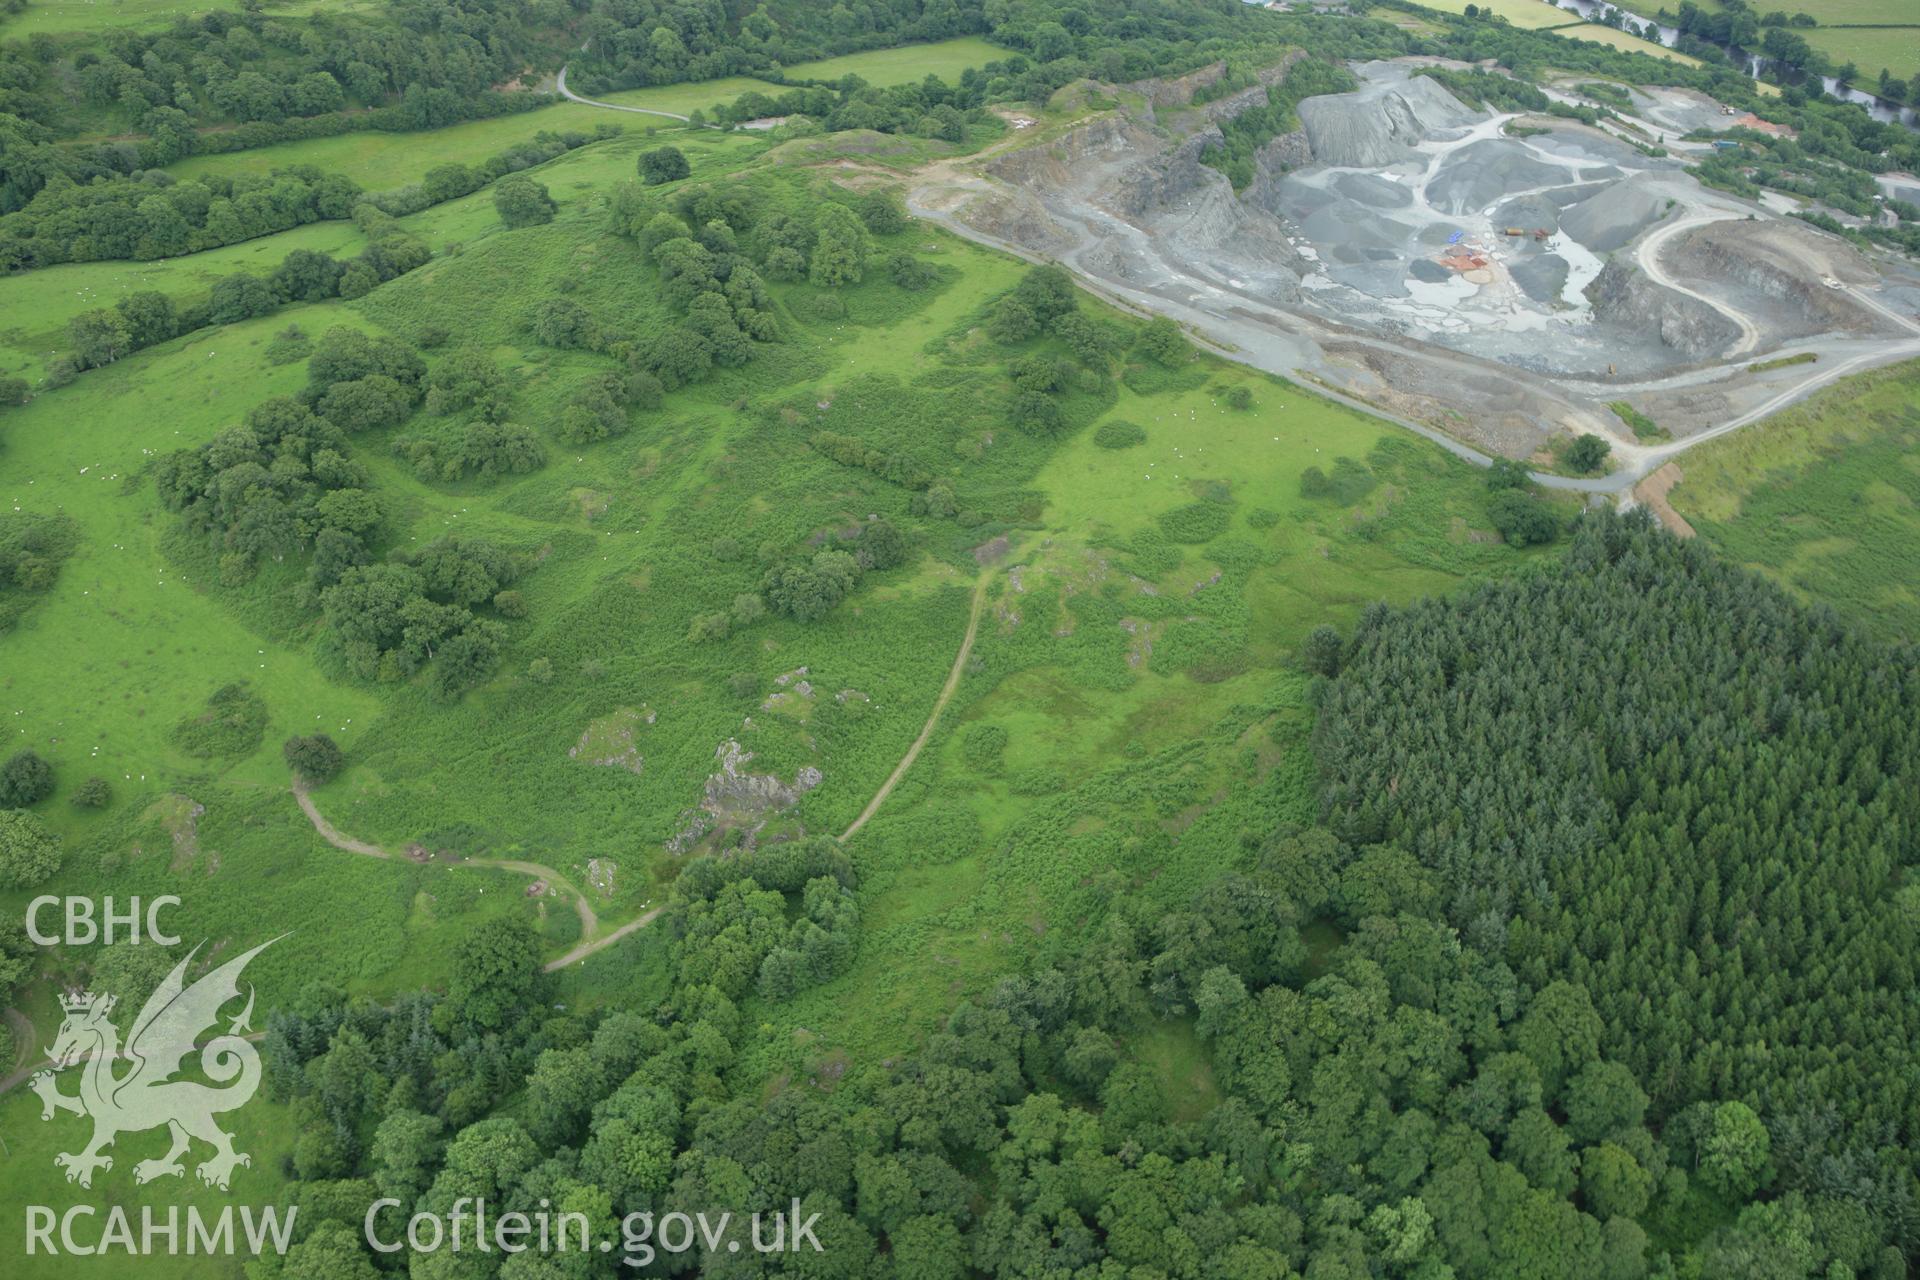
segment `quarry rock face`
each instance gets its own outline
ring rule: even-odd
[[[1786,337],[1885,334],[1892,325],[1844,286],[1874,282],[1879,270],[1833,239],[1702,189],[1681,160],[1647,156],[1605,130],[1558,118],[1468,107],[1428,74],[1431,61],[1400,59],[1351,64],[1357,88],[1296,103],[1298,126],[1259,145],[1244,188],[1201,160],[1236,116],[1263,102],[1288,65],[1266,68],[1255,83],[1223,93],[1224,66],[1208,66],[1175,80],[1068,86],[1092,114],[1062,134],[986,157],[978,175],[936,179],[919,205],[1027,254],[1040,255],[1242,349],[1269,370],[1307,370],[1387,411],[1509,454],[1526,455],[1550,432],[1615,428],[1595,378],[1673,378],[1711,360],[1764,353]],[[1643,269],[1639,242],[1685,218],[1688,232],[1659,239],[1660,263]],[[1663,422],[1705,422],[1721,410],[1682,403],[1663,407]]]
[[[1189,105],[1200,91],[1219,83],[1227,74],[1227,63],[1219,61],[1180,76],[1132,82],[1122,87],[1144,98],[1150,107],[1158,109],[1183,107]],[[1258,69],[1254,74],[1255,85],[1204,105],[1208,120],[1214,122],[1237,115],[1249,105],[1265,103],[1265,88],[1282,82],[1293,66],[1305,56],[1304,51],[1293,51],[1274,64]]]
[[[1272,174],[1279,174],[1311,164],[1314,158],[1311,147],[1304,130],[1296,129],[1271,139],[1255,153],[1256,173],[1262,177]]]
[[[1669,250],[1672,262],[1687,271],[1722,281],[1765,299],[1765,320],[1774,340],[1878,326],[1878,318],[1863,310],[1850,294],[1828,288],[1813,278],[1808,265],[1814,264],[1818,273],[1857,279],[1873,270],[1854,249],[1793,223],[1732,222],[1709,225],[1677,237]]]
[[[1612,258],[1584,292],[1593,305],[1595,318],[1602,323],[1618,325],[1638,334],[1657,333],[1661,342],[1690,359],[1702,359],[1722,352],[1741,335],[1737,326],[1708,304],[1650,281],[1642,271],[1623,257]]]

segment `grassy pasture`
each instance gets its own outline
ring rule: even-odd
[[[1904,17],[1914,25],[1894,28],[1833,28],[1795,29],[1812,47],[1826,54],[1838,66],[1852,61],[1860,71],[1856,86],[1870,91],[1877,83],[1879,70],[1883,67],[1902,79],[1909,79],[1920,72],[1920,22],[1914,22],[1920,15],[1910,10]]]
[[[570,102],[561,102],[532,111],[463,123],[421,133],[362,132],[282,143],[240,152],[184,158],[168,167],[168,171],[183,178],[206,174],[260,173],[304,163],[344,175],[371,191],[394,187],[416,180],[436,165],[453,162],[475,164],[540,131],[589,130],[612,119],[636,132],[645,127],[645,116],[624,118],[603,109]],[[661,119],[656,124],[675,128],[675,122]]]
[[[1513,27],[1525,30],[1545,29],[1581,23],[1578,13],[1558,8],[1544,0],[1420,0],[1422,7],[1453,14],[1463,14],[1468,3],[1475,2],[1480,13],[1490,12],[1507,20]]]
[[[116,261],[68,264],[0,278],[0,314],[19,321],[0,330],[0,372],[37,377],[53,354],[66,347],[65,326],[74,315],[111,304],[128,294],[149,289],[165,293],[180,303],[204,297],[218,277],[242,270],[268,275],[288,253],[301,248],[349,258],[365,248],[365,239],[352,223],[343,220],[311,224],[202,253],[151,262]],[[549,186],[555,201],[564,206],[594,200],[606,185],[632,177],[637,152],[652,144],[639,130],[570,152],[528,172]],[[426,240],[437,251],[497,229],[490,187],[400,220],[403,227]],[[710,157],[715,164],[735,165],[758,153],[766,143],[751,136],[709,133],[679,135],[675,141],[696,158]],[[296,158],[278,158],[274,164],[300,163]],[[419,174],[410,172],[393,175],[403,181]]]
[[[1210,873],[1242,856],[1237,833],[1312,818],[1308,691],[1290,660],[1304,632],[1326,620],[1348,625],[1372,599],[1403,601],[1512,566],[1516,554],[1475,530],[1482,490],[1478,471],[1377,421],[1224,362],[1202,361],[1199,374],[1141,391],[1123,389],[1106,415],[1144,426],[1145,444],[1102,450],[1084,430],[1065,443],[1031,483],[1046,498],[1035,525],[1013,536],[970,667],[929,751],[851,848],[863,876],[864,943],[852,973],[759,1016],[793,1032],[768,1050],[767,1071],[796,1078],[830,1063],[871,1063],[912,1043],[950,1007],[1023,959],[1093,928],[1115,895],[1174,905]],[[1343,456],[1364,461],[1377,483],[1352,503],[1301,497],[1301,473]],[[1218,502],[1230,513],[1224,529],[1205,545],[1169,544],[1162,534],[1171,516],[1197,503]],[[1004,731],[1005,746],[988,765],[969,757],[969,734],[980,725]],[[1230,411],[1222,398],[1236,384],[1254,391],[1254,410]]]
[[[1567,38],[1589,41],[1626,51],[1643,53],[1696,67],[1702,65],[1699,60],[1653,42],[1612,28],[1590,23],[1552,28],[1553,34]]]
[[[24,1088],[0,1098],[0,1131],[6,1134],[7,1159],[0,1166],[0,1191],[12,1206],[46,1205],[58,1212],[83,1201],[99,1208],[95,1217],[76,1222],[76,1244],[97,1240],[111,1206],[125,1208],[138,1235],[140,1206],[151,1206],[162,1223],[170,1206],[180,1212],[181,1242],[179,1256],[114,1257],[101,1268],[154,1280],[239,1280],[245,1273],[244,1258],[187,1256],[185,1246],[186,1216],[190,1205],[210,1223],[226,1205],[235,1205],[235,1239],[243,1238],[238,1206],[273,1207],[284,1215],[289,1184],[281,1170],[297,1138],[288,1107],[258,1095],[244,1107],[221,1118],[235,1135],[235,1149],[251,1157],[251,1164],[234,1171],[230,1193],[208,1190],[194,1177],[194,1163],[187,1163],[185,1176],[137,1186],[132,1170],[136,1161],[163,1154],[167,1140],[164,1129],[121,1135],[113,1170],[96,1174],[91,1190],[81,1191],[65,1181],[63,1171],[54,1164],[55,1153],[79,1151],[90,1129],[86,1120],[64,1112],[43,1123],[39,1097]],[[0,1226],[0,1247],[9,1259],[9,1274],[24,1280],[64,1280],[87,1266],[70,1256],[48,1256],[43,1249],[28,1257],[24,1212],[15,1211]],[[75,1092],[70,1076],[62,1078],[62,1092]],[[205,1156],[206,1148],[196,1148],[196,1159]]]
[[[1680,461],[1685,479],[1668,495],[1673,507],[1725,555],[1772,576],[1804,598],[1828,600],[1876,632],[1911,639],[1920,635],[1920,593],[1910,569],[1920,552],[1920,365],[1909,363],[1848,380],[1769,420],[1764,429],[1738,433],[1690,452]]]
[[[733,76],[713,80],[615,91],[593,96],[595,100],[687,115],[696,110],[710,110],[749,91],[778,92],[778,87],[753,77]],[[646,126],[646,117],[632,116],[623,120],[630,128]],[[675,121],[659,120],[662,127],[675,127]],[[616,118],[601,110],[597,120]]]
[[[130,29],[157,29],[171,25],[174,21],[216,11],[238,12],[241,7],[237,0],[209,3],[204,0],[33,0],[21,14],[0,18],[0,39],[17,39],[40,33],[62,34]],[[268,16],[301,16],[322,9],[338,12],[367,7],[366,0],[266,0],[265,11]]]
[[[290,251],[305,249],[350,257],[365,248],[364,238],[351,222],[337,221],[312,224],[198,254],[150,262],[117,261],[68,264],[0,277],[0,313],[9,319],[0,332],[0,368],[10,374],[37,377],[51,357],[67,347],[66,324],[75,314],[110,306],[129,293],[151,290],[165,293],[180,301],[204,296],[217,278],[243,269],[268,275]]]
[[[407,220],[440,256],[357,302],[298,308],[141,352],[0,418],[0,501],[76,521],[82,542],[54,589],[0,645],[0,700],[17,738],[53,760],[63,792],[43,810],[70,850],[48,892],[181,893],[183,935],[245,943],[268,922],[294,932],[259,961],[263,1001],[283,1000],[316,973],[366,994],[443,982],[453,941],[477,919],[524,912],[556,955],[579,936],[573,913],[523,896],[524,878],[463,863],[464,857],[524,857],[585,885],[588,859],[614,864],[612,889],[594,894],[603,927],[632,916],[678,869],[662,844],[683,827],[724,742],[740,743],[755,773],[823,775],[782,823],[838,832],[858,813],[921,729],[958,646],[984,559],[991,592],[970,663],[924,754],[850,850],[862,873],[863,944],[852,972],[777,1008],[750,1001],[744,1016],[780,1030],[747,1068],[792,1074],[896,1053],[1007,964],[1097,926],[1119,894],[1168,905],[1246,853],[1240,834],[1311,817],[1310,690],[1291,657],[1311,626],[1513,567],[1521,558],[1486,534],[1480,473],[1390,426],[1208,356],[1176,371],[1145,363],[1062,394],[1067,430],[1042,438],[1007,424],[1008,361],[1066,351],[1053,337],[1001,348],[982,331],[989,307],[1025,266],[917,223],[876,246],[924,259],[937,281],[910,293],[878,266],[835,296],[802,282],[772,286],[782,341],[630,418],[626,434],[585,447],[546,438],[543,468],[500,481],[424,479],[392,451],[394,435],[458,426],[425,417],[351,441],[385,506],[384,544],[402,549],[451,531],[476,533],[538,557],[496,676],[452,705],[421,686],[357,682],[295,591],[304,566],[268,564],[246,585],[222,583],[214,549],[163,512],[142,469],[157,452],[206,441],[261,399],[297,389],[307,371],[264,358],[275,331],[345,324],[411,337],[456,319],[455,342],[489,352],[513,385],[512,420],[546,434],[575,389],[613,366],[605,356],[541,347],[527,323],[540,299],[564,293],[601,320],[639,332],[672,319],[635,244],[607,234],[599,203],[648,141],[632,129],[538,169],[561,208],[551,226],[503,231],[486,190]],[[915,552],[813,625],[767,618],[716,642],[691,639],[688,621],[758,587],[763,557],[822,545],[876,513],[910,531]],[[190,297],[236,263],[211,254],[156,264],[94,264],[7,281],[10,304],[49,309],[3,358],[28,361],[71,312],[137,286]],[[679,131],[699,181],[738,176],[770,212],[826,198],[815,153],[757,165],[764,139]],[[325,846],[291,801],[279,741],[319,727],[343,742],[351,767],[313,798],[341,831],[394,849],[417,840],[434,861],[374,860]],[[220,684],[244,676],[266,705],[269,723],[254,748],[218,761],[181,756],[172,733]],[[564,975],[563,1002],[658,998],[659,938],[644,930]],[[956,517],[915,516],[907,489],[815,450],[819,431],[853,437],[951,480]],[[1210,1105],[1214,1084],[1189,1029],[1172,1026],[1139,1050],[1192,1114]],[[429,134],[368,186],[405,181],[447,158],[483,159],[511,139],[466,140],[458,158]],[[84,978],[86,954],[54,954],[27,999],[38,1032],[51,1032],[55,982]],[[116,803],[99,815],[70,810],[64,793],[95,771],[114,780]],[[6,1195],[44,1200],[51,1165],[41,1158],[0,1171]],[[354,234],[343,222],[235,247],[265,268],[303,235]],[[1331,498],[1303,494],[1307,468],[1342,472],[1356,481]],[[1096,429],[1118,418],[1140,425],[1143,443],[1103,449]],[[1135,323],[1082,297],[1080,305],[1128,347]],[[591,763],[610,743],[632,753],[626,767]],[[531,133],[561,108],[507,121]],[[268,1110],[246,1124],[291,1139]],[[1005,733],[997,752],[977,749],[981,727]]]
[[[949,40],[859,53],[797,64],[784,68],[786,75],[794,79],[836,80],[852,73],[874,85],[883,87],[906,83],[917,83],[930,74],[949,83],[957,83],[959,75],[968,68],[979,68],[990,62],[1006,59],[1010,52],[977,37],[961,37]]]
[[[1801,0],[1790,6],[1781,6],[1787,12],[1804,12],[1812,16],[1822,25],[1880,24],[1913,25],[1920,22],[1907,0]],[[1713,9],[1721,7],[1719,0],[1702,0],[1702,7]],[[1806,29],[1794,28],[1796,32],[1805,33]]]

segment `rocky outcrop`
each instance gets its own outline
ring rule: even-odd
[[[1681,236],[1672,243],[1670,261],[1690,274],[1722,281],[1766,298],[1765,323],[1774,341],[1832,331],[1867,330],[1880,325],[1880,318],[1857,302],[1850,293],[1825,286],[1821,274],[1858,277],[1872,272],[1852,248],[1794,224],[1735,221],[1712,224]]]
[[[1185,107],[1191,104],[1196,94],[1219,83],[1227,74],[1226,62],[1215,62],[1181,76],[1143,80],[1121,86],[1124,90],[1142,96],[1150,107],[1160,109]],[[1254,85],[1203,105],[1209,122],[1232,117],[1247,106],[1265,102],[1265,89],[1282,81],[1294,65],[1306,56],[1304,51],[1294,50],[1275,63],[1254,72]],[[1238,99],[1245,99],[1233,107],[1225,106]]]
[[[1228,73],[1225,61],[1218,61],[1177,77],[1157,78],[1131,82],[1121,86],[1124,90],[1142,96],[1149,106],[1156,108],[1177,107],[1189,104],[1197,92],[1219,82]]]
[[[1655,283],[1624,257],[1611,259],[1586,289],[1597,322],[1618,326],[1636,338],[1656,333],[1662,344],[1690,359],[1703,359],[1722,352],[1741,335],[1738,326],[1708,304]]]
[[[989,162],[988,172],[1006,186],[992,197],[975,200],[961,215],[978,229],[1039,253],[1062,254],[1073,245],[1072,224],[1108,224],[1100,242],[1085,251],[1085,265],[1099,265],[1119,278],[1133,278],[1138,237],[1128,238],[1123,223],[1170,245],[1188,260],[1230,278],[1254,281],[1267,296],[1293,298],[1307,266],[1288,241],[1283,227],[1256,204],[1237,199],[1227,178],[1199,160],[1207,147],[1222,141],[1218,128],[1210,126],[1184,138],[1173,138],[1120,110],[1092,118],[1047,144],[1008,152]]]
[[[1261,177],[1279,175],[1312,163],[1314,156],[1305,131],[1297,128],[1268,140],[1255,154],[1256,174]]]
[[[1109,198],[1102,202],[1114,212],[1130,219],[1148,217],[1178,203],[1190,203],[1194,193],[1225,179],[1216,171],[1201,164],[1200,159],[1206,148],[1223,141],[1218,129],[1210,129],[1193,136],[1171,150],[1147,158],[1123,170],[1109,187]]]
[[[681,830],[665,844],[669,852],[682,853],[719,825],[746,829],[749,841],[773,814],[793,808],[804,794],[824,780],[820,770],[809,765],[799,769],[790,785],[773,774],[746,773],[745,767],[754,757],[734,739],[728,739],[715,750],[720,769],[706,779],[699,807],[683,815]]]
[[[987,173],[1015,186],[1058,188],[1077,186],[1086,179],[1090,165],[1110,165],[1136,154],[1156,152],[1162,144],[1155,135],[1120,112],[1099,115],[1073,128],[1044,146],[1018,148],[996,157],[987,166]]]

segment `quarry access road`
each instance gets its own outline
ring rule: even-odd
[[[685,123],[690,123],[690,117],[666,111],[612,103],[586,98],[571,91],[567,84],[568,67],[563,66],[557,75],[555,89],[561,96],[572,102],[605,109],[662,117]]]
[[[1759,327],[1744,313],[1679,282],[1667,274],[1659,264],[1659,251],[1667,240],[1678,234],[1719,221],[1737,220],[1737,214],[1715,215],[1702,214],[1688,217],[1657,228],[1642,238],[1636,250],[1637,261],[1648,278],[1657,284],[1703,303],[1733,322],[1740,330],[1741,338],[1722,355],[1731,359],[1752,351],[1759,341]]]

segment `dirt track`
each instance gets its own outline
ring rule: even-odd
[[[581,943],[565,954],[543,966],[545,971],[552,972],[605,948],[637,929],[651,923],[661,912],[656,908],[599,938],[600,922],[586,895],[555,869],[545,865],[518,859],[466,858],[457,865],[486,867],[513,872],[547,882],[550,887],[567,892],[581,923]],[[317,833],[330,845],[347,852],[391,861],[394,855],[384,848],[346,835],[333,826],[318,810],[302,781],[295,780],[292,789],[298,803]]]
[[[856,819],[841,834],[839,839],[843,842],[851,838],[872,818],[913,764],[933,732],[940,716],[956,690],[977,635],[991,573],[983,570],[975,586],[968,625],[949,674],[921,731],[888,778]]]
[[[1643,237],[1637,249],[1637,259],[1648,278],[1660,285],[1690,297],[1710,307],[1735,324],[1741,331],[1741,338],[1723,354],[1725,358],[1731,359],[1752,351],[1759,341],[1759,327],[1743,312],[1694,289],[1673,278],[1659,265],[1659,248],[1673,235],[1718,221],[1730,220],[1730,216],[1701,215],[1663,224]]]
[[[566,82],[568,67],[563,67],[558,74],[555,83],[555,91],[572,102],[604,109],[662,117],[689,124],[690,118],[684,115],[658,110],[611,103],[586,98],[576,94],[569,89]]]

